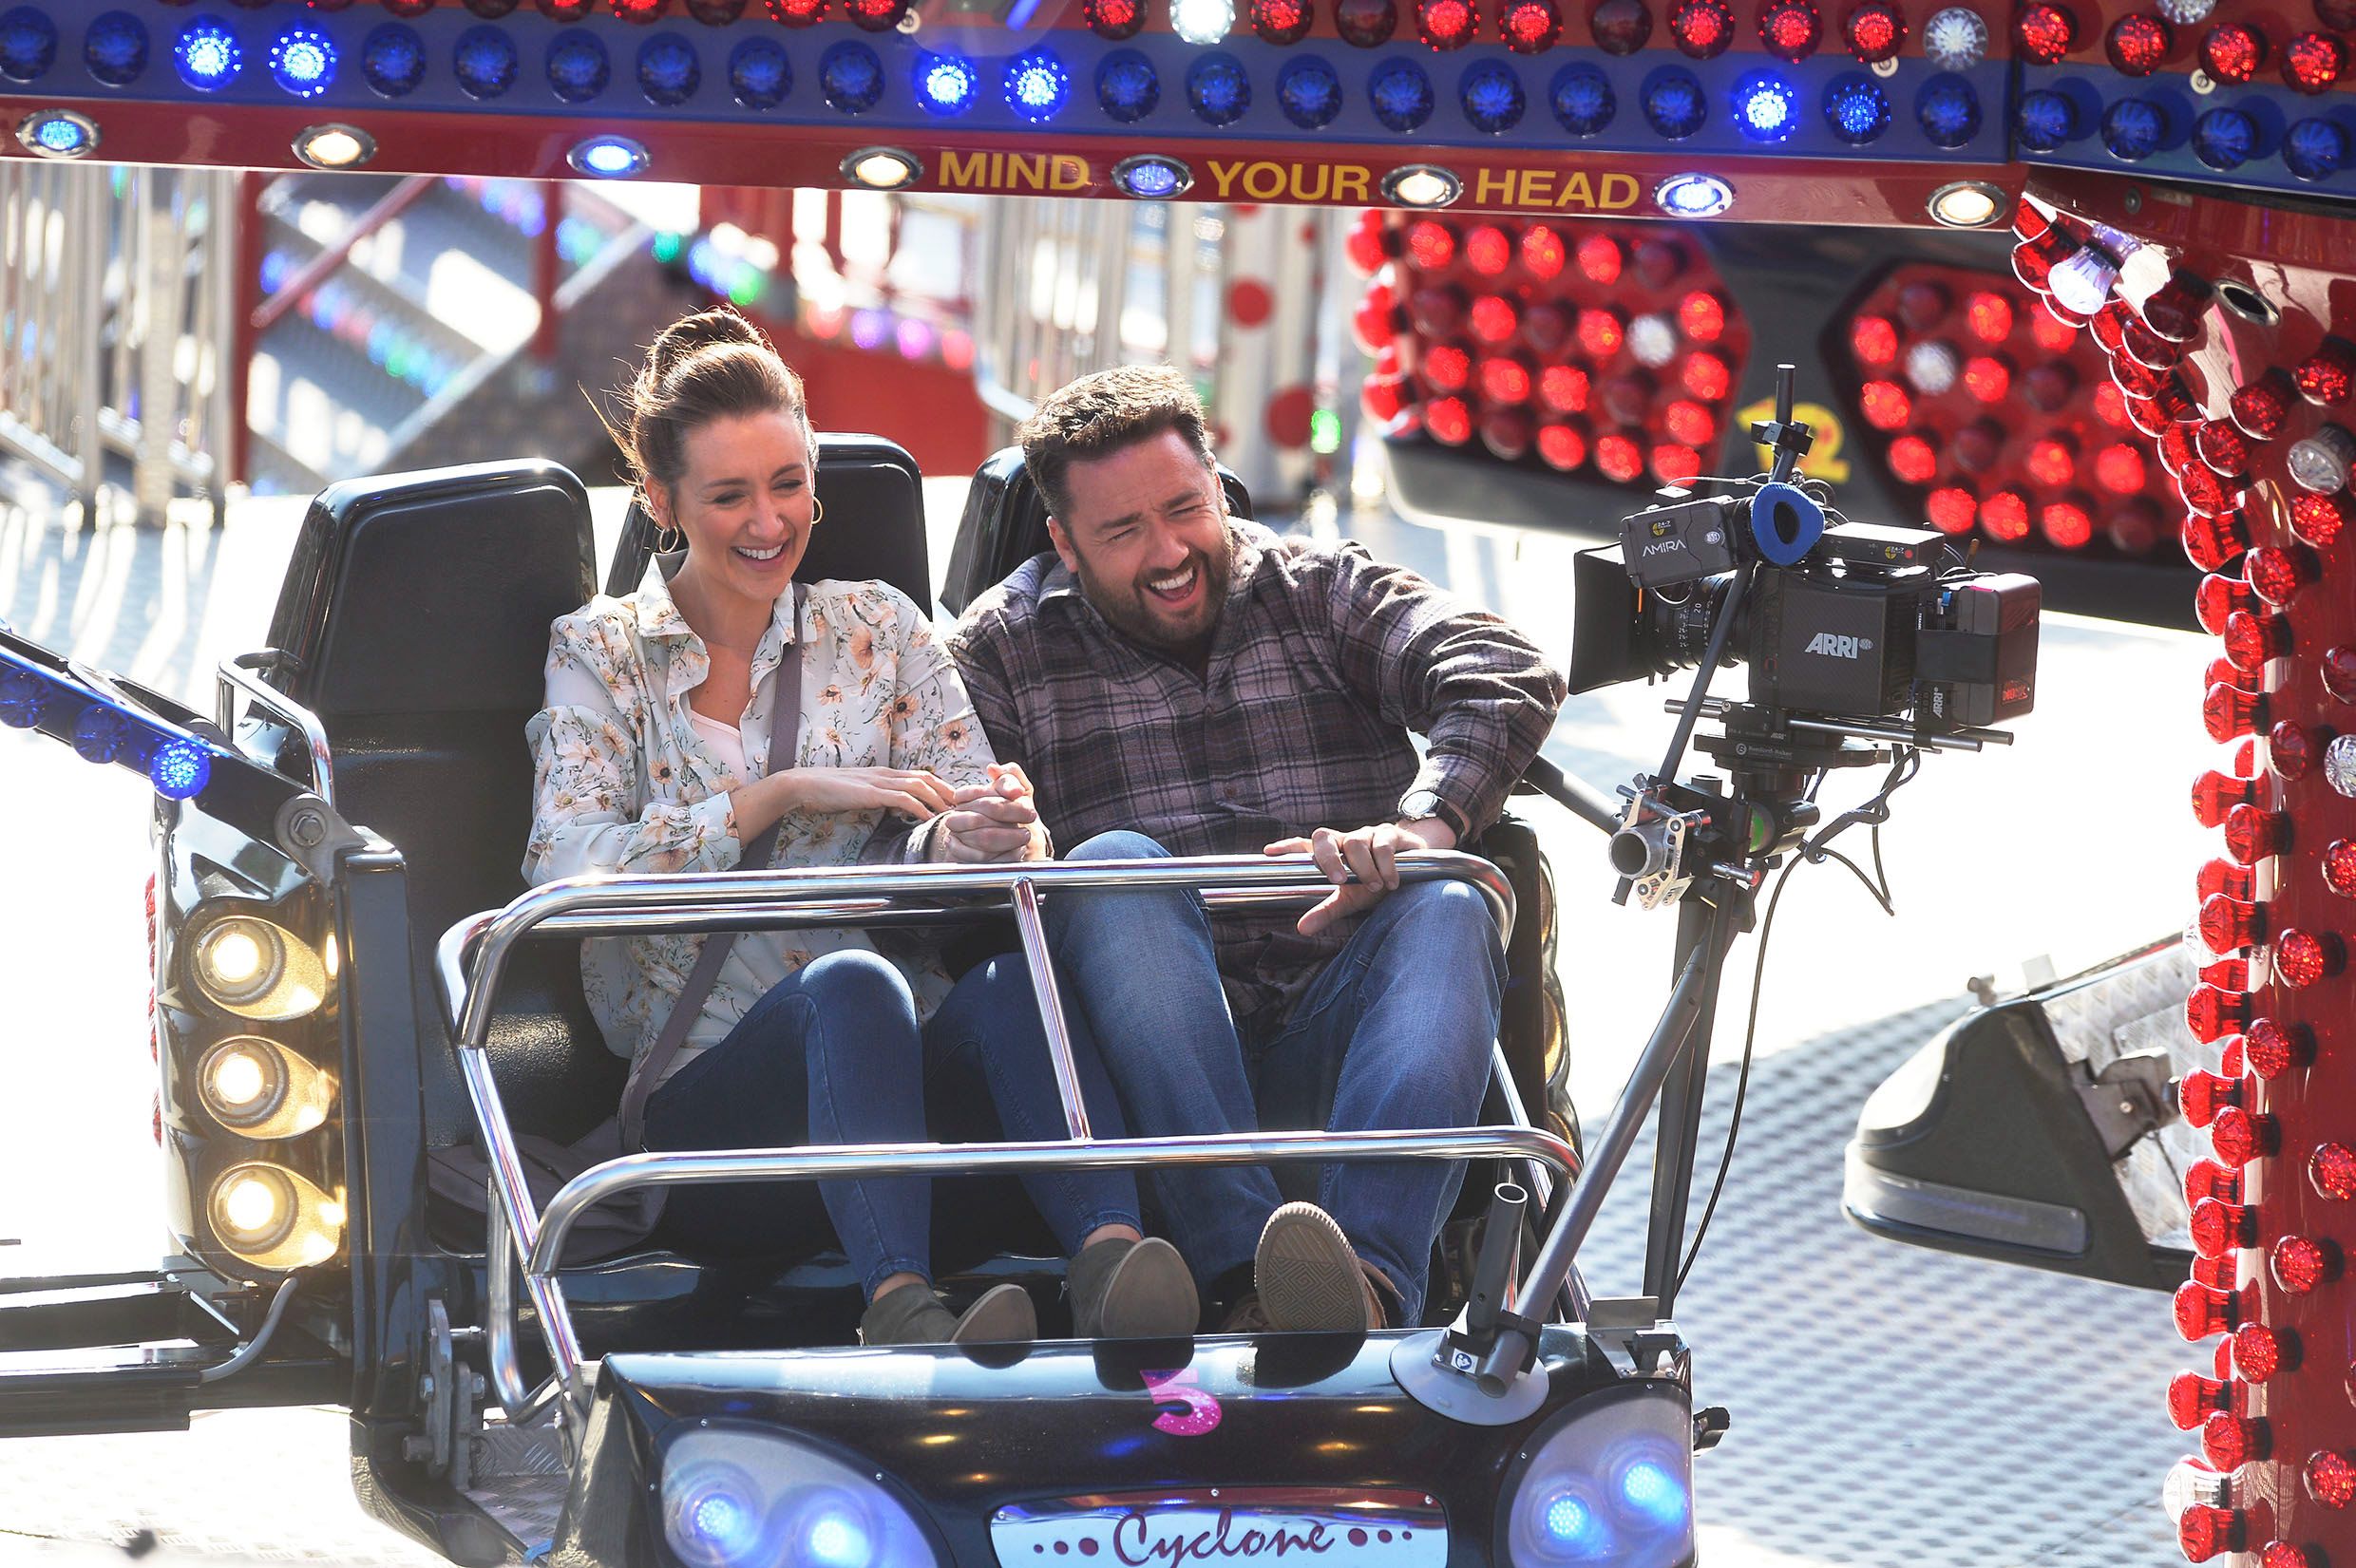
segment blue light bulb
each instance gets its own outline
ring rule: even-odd
[[[1483,61],[1471,66],[1460,81],[1459,100],[1469,124],[1487,134],[1499,135],[1516,125],[1526,110],[1526,95],[1517,74],[1510,66],[1499,61]]]
[[[1429,119],[1436,101],[1426,72],[1409,60],[1394,58],[1377,66],[1370,75],[1368,88],[1370,101],[1378,119],[1390,130],[1402,133],[1416,130]]]
[[[2348,162],[2349,149],[2347,135],[2333,122],[2311,118],[2301,120],[2290,126],[2284,137],[2281,158],[2288,170],[2302,180],[2318,181],[2334,175]]]
[[[92,22],[86,36],[85,61],[93,77],[106,86],[129,86],[145,69],[149,57],[149,38],[145,27],[128,12],[115,11],[104,14]]]
[[[846,1509],[827,1508],[820,1510],[808,1523],[804,1532],[805,1559],[816,1568],[866,1568],[873,1556],[873,1541],[863,1521]]]
[[[275,41],[271,53],[272,73],[278,85],[290,94],[304,99],[317,97],[332,85],[338,60],[333,43],[326,34],[308,28],[290,28]]]
[[[862,42],[846,41],[832,45],[820,59],[820,78],[823,95],[830,105],[845,114],[860,114],[873,108],[883,96],[884,82],[881,62],[873,49]]]
[[[980,85],[979,74],[971,62],[956,55],[921,53],[913,71],[919,104],[930,112],[944,117],[964,113],[975,103]]]
[[[421,37],[411,28],[400,23],[388,23],[373,29],[363,42],[361,55],[363,76],[380,96],[395,98],[407,95],[419,85],[426,72],[426,55]]]
[[[147,773],[158,793],[174,800],[190,799],[200,793],[209,781],[212,760],[208,749],[195,742],[175,738],[163,741],[152,753],[147,764]]]
[[[1698,132],[1706,121],[1707,102],[1698,80],[1683,67],[1670,66],[1655,71],[1645,82],[1641,94],[1644,118],[1656,133],[1670,140],[1682,140]]]
[[[2205,112],[2194,124],[2191,142],[2195,155],[2206,166],[2227,173],[2242,165],[2255,151],[2258,137],[2256,123],[2247,114],[2235,109],[2221,107]]]
[[[1673,177],[1657,188],[1655,199],[1663,211],[1677,217],[1698,218],[1719,216],[1731,208],[1734,191],[1725,181],[1714,176],[1698,173],[1690,173]]]
[[[224,24],[211,17],[199,16],[182,28],[175,41],[175,58],[180,76],[189,87],[200,91],[217,91],[234,80],[242,66],[242,52],[236,36]]]
[[[37,723],[49,695],[49,686],[42,677],[30,671],[0,665],[0,723],[13,728],[29,728]]]
[[[2075,106],[2066,95],[2050,89],[2036,89],[2022,95],[2016,114],[2016,138],[2022,149],[2041,153],[2052,152],[2080,134]]]
[[[458,38],[453,54],[453,72],[462,90],[478,101],[500,97],[512,87],[519,70],[516,47],[504,30],[488,26],[472,28]]]
[[[658,106],[676,106],[692,99],[700,86],[700,62],[692,45],[679,34],[665,32],[647,40],[639,48],[636,64],[637,82],[646,99]]]
[[[54,62],[58,46],[56,26],[44,11],[29,6],[21,6],[0,14],[0,75],[18,83],[31,83],[47,72]]]
[[[1616,97],[1607,77],[1593,65],[1578,64],[1565,67],[1555,75],[1549,88],[1550,105],[1563,128],[1574,136],[1592,137],[1609,126],[1616,111]]]
[[[131,735],[131,725],[122,714],[105,705],[94,703],[86,707],[77,718],[72,745],[76,752],[86,761],[102,764],[115,761]]]
[[[1976,92],[1965,79],[1948,73],[1933,76],[1925,85],[1916,102],[1917,118],[1926,137],[1937,146],[1955,149],[1968,143],[1979,132],[1982,121],[1981,108]]]
[[[1098,104],[1108,117],[1120,123],[1133,123],[1150,114],[1159,103],[1158,74],[1144,55],[1131,50],[1116,50],[1107,55],[1098,66],[1095,82]]]
[[[37,144],[48,152],[64,157],[77,156],[87,150],[92,141],[91,135],[82,123],[59,114],[40,121],[33,134]]]
[[[1576,1558],[1593,1556],[1606,1544],[1608,1533],[1603,1521],[1586,1500],[1569,1492],[1556,1494],[1548,1503],[1543,1516],[1545,1533],[1554,1544],[1568,1555]]]
[[[1863,145],[1877,140],[1889,127],[1893,114],[1887,96],[1877,83],[1854,73],[1835,78],[1826,88],[1824,103],[1825,120],[1835,138],[1850,145]]]
[[[560,32],[549,46],[545,59],[545,70],[552,90],[562,101],[575,104],[592,101],[605,90],[610,82],[610,60],[603,42],[594,33],[584,28],[570,28]]]
[[[761,111],[775,106],[789,94],[792,79],[789,60],[784,47],[765,38],[753,38],[737,45],[730,56],[729,71],[732,93],[738,104]]]
[[[1190,183],[1190,175],[1173,161],[1154,155],[1141,155],[1123,161],[1114,171],[1114,181],[1131,197],[1147,199],[1160,199],[1179,194]]]
[[[1010,108],[1020,117],[1035,123],[1044,123],[1059,113],[1069,99],[1070,77],[1059,58],[1048,48],[1036,48],[1014,58],[1006,68],[1003,85],[1005,99]]]
[[[2157,104],[2148,99],[2127,98],[2112,104],[2103,113],[2100,131],[2105,147],[2114,157],[2126,161],[2141,161],[2157,149],[2167,130],[2166,117]]]
[[[1188,102],[1195,114],[1205,123],[1216,126],[1231,124],[1248,110],[1251,99],[1250,83],[1243,66],[1234,56],[1220,51],[1199,56],[1188,67],[1186,82]]]
[[[1758,71],[1746,74],[1736,82],[1732,98],[1737,128],[1750,141],[1766,143],[1782,142],[1791,137],[1797,119],[1797,97],[1791,85],[1771,72]]]
[[[1620,1497],[1630,1512],[1662,1529],[1683,1524],[1690,1508],[1684,1485],[1667,1467],[1653,1459],[1640,1459],[1626,1465],[1619,1475]]]
[[[603,179],[619,179],[637,173],[647,165],[648,157],[644,149],[635,142],[618,136],[603,136],[589,140],[575,149],[571,159],[582,171]],[[544,214],[540,223],[525,223],[526,232],[536,234],[544,224]],[[420,366],[421,371],[430,367]]]
[[[1290,61],[1279,73],[1277,87],[1278,104],[1289,122],[1303,129],[1318,129],[1329,123],[1339,113],[1341,106],[1341,87],[1338,73],[1326,61],[1315,56],[1302,56]]]
[[[712,1549],[712,1554],[721,1560],[732,1559],[754,1546],[761,1527],[758,1513],[749,1503],[728,1492],[715,1491],[697,1501],[690,1510],[687,1521],[690,1533]]]

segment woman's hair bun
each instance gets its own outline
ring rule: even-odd
[[[680,318],[663,330],[649,348],[646,370],[650,379],[658,386],[684,360],[704,348],[730,345],[741,345],[770,349],[769,342],[752,323],[732,309],[716,308]]]

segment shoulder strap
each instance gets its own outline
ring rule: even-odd
[[[737,933],[712,933],[706,936],[696,963],[689,974],[655,1044],[634,1063],[624,1089],[618,1116],[623,1152],[635,1152],[641,1146],[645,1105],[699,1014],[733,945]],[[776,675],[766,771],[772,773],[795,765],[799,730],[805,585],[793,583],[794,638],[786,644]],[[738,869],[766,869],[773,854],[782,819],[741,846]]]

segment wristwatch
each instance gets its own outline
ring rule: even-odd
[[[1470,825],[1461,812],[1434,790],[1427,787],[1414,790],[1400,800],[1398,805],[1401,821],[1436,817],[1447,824],[1460,844],[1471,837]]]

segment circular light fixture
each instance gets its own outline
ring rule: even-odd
[[[271,47],[270,61],[274,79],[282,89],[299,99],[314,98],[332,87],[339,60],[334,44],[327,34],[309,28],[294,28],[280,35]]]
[[[1226,35],[1233,26],[1235,15],[1232,0],[1174,0],[1170,13],[1172,28],[1184,41],[1198,46],[1206,46],[1217,43]]]
[[[227,1012],[245,1018],[281,1021],[308,1015],[322,1003],[328,986],[323,965],[308,943],[270,919],[244,914],[226,914],[211,918],[197,928],[189,941],[191,978],[205,999]]]
[[[1182,196],[1193,186],[1194,178],[1188,165],[1176,159],[1157,154],[1142,154],[1124,159],[1114,165],[1111,177],[1115,186],[1131,197],[1143,199],[1170,199]]]
[[[371,136],[356,127],[340,123],[327,123],[306,128],[294,142],[292,149],[295,156],[309,166],[329,171],[354,169],[370,163],[377,153],[377,143]]]
[[[892,191],[911,186],[923,177],[922,163],[914,154],[885,145],[857,150],[846,157],[841,165],[841,172],[846,179],[864,188],[880,191]]]
[[[2009,198],[2001,187],[1986,181],[1953,181],[1935,190],[1927,203],[1928,216],[1944,226],[1959,228],[1986,228],[1998,222],[2005,213]]]
[[[269,1165],[250,1164],[232,1169],[215,1188],[211,1206],[214,1225],[223,1238],[240,1250],[265,1251],[284,1239],[293,1225],[296,1209],[295,1193],[282,1171]]]
[[[1451,170],[1433,164],[1414,164],[1396,169],[1383,177],[1379,186],[1385,198],[1401,206],[1429,209],[1449,206],[1459,198],[1463,189],[1462,179]]]
[[[95,122],[79,112],[61,108],[40,110],[27,116],[17,124],[16,135],[21,145],[38,157],[69,161],[86,156],[97,147],[102,137]]]
[[[1715,176],[1699,173],[1690,173],[1670,177],[1655,188],[1654,198],[1657,206],[1671,217],[1692,218],[1717,217],[1729,210],[1734,201],[1734,190],[1728,182]]]
[[[623,179],[642,173],[652,161],[645,146],[631,139],[612,134],[601,134],[576,143],[567,153],[567,164],[579,173],[600,179]]]
[[[269,1120],[285,1098],[289,1082],[282,1061],[268,1042],[253,1036],[238,1036],[222,1041],[209,1049],[198,1067],[199,1091],[206,1109],[225,1125],[237,1130],[251,1127]]]

